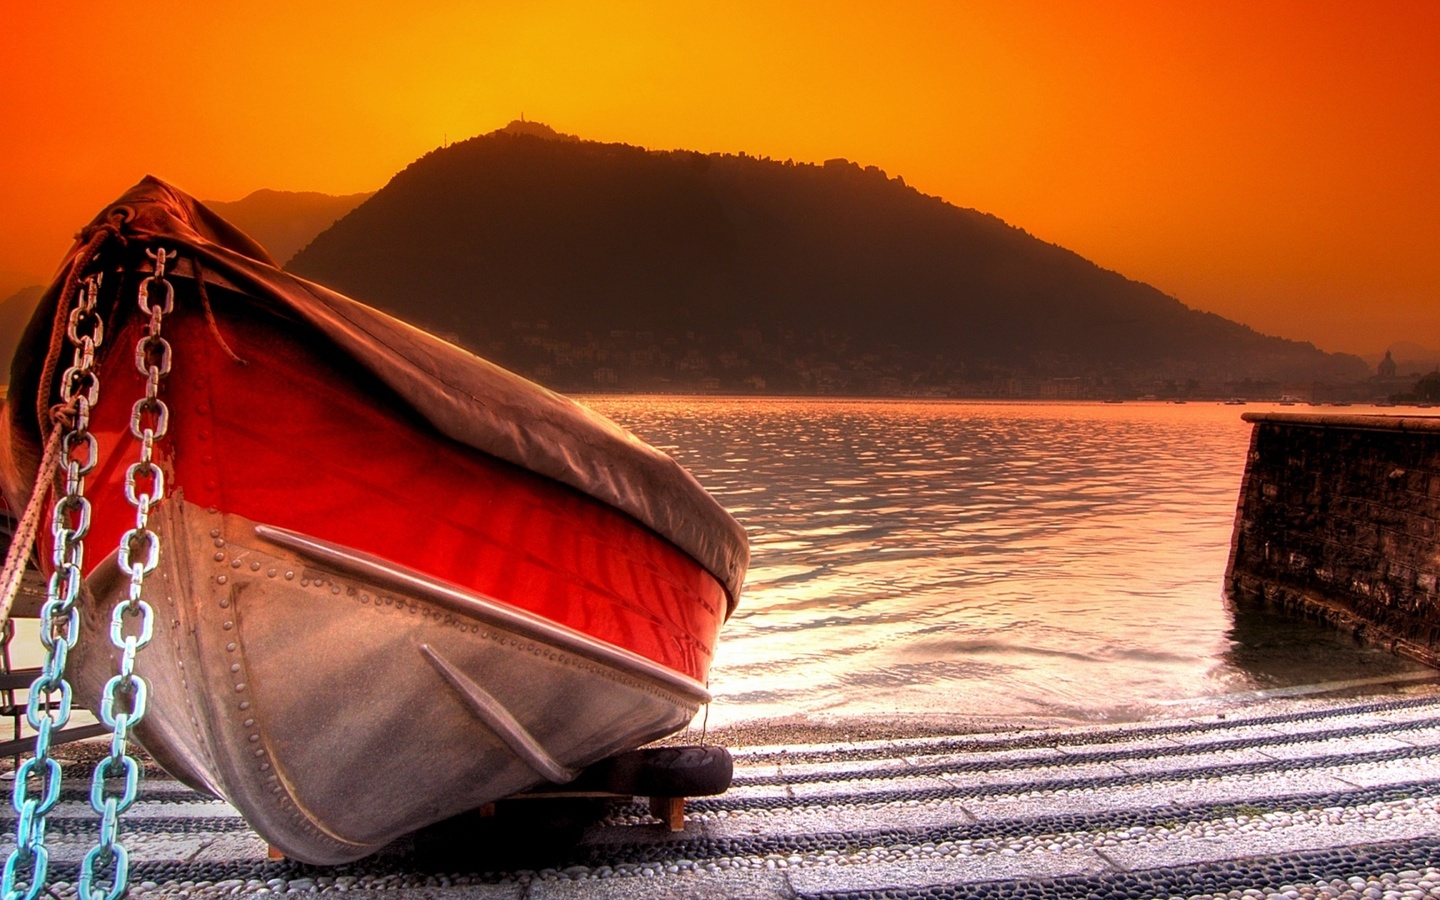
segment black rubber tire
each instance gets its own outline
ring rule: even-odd
[[[590,791],[650,797],[696,797],[717,795],[728,789],[733,778],[733,760],[728,750],[719,746],[698,745],[643,748],[614,756],[593,764],[571,783],[554,786],[555,791]]]

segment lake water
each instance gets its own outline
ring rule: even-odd
[[[1100,721],[1143,717],[1183,700],[1424,671],[1415,664],[1366,648],[1325,628],[1247,607],[1232,610],[1221,590],[1250,430],[1238,407],[1211,403],[1077,404],[592,397],[583,401],[675,456],[747,527],[753,562],[740,607],[724,629],[712,677],[709,724],[735,724],[775,718],[824,722],[846,718]]]

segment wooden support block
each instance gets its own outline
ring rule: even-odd
[[[282,851],[281,851],[272,845],[267,845],[267,859],[272,860],[283,860],[286,858]]]
[[[496,807],[494,802],[482,805],[477,811],[478,818],[490,818],[496,816]]]
[[[651,815],[660,820],[673,832],[683,831],[685,826],[684,810],[685,798],[681,797],[651,797],[650,802]]]

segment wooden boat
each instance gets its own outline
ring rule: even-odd
[[[143,597],[155,610],[153,638],[135,668],[149,683],[149,710],[134,735],[162,766],[186,783],[230,801],[271,846],[297,860],[328,865],[356,859],[417,828],[539,784],[566,782],[584,766],[677,731],[709,700],[706,685],[718,630],[736,603],[749,555],[744,530],[673,460],[584,408],[369,307],[281,271],[260,247],[186,194],[147,177],[86,228],[26,331],[12,371],[3,484],[13,510],[26,507],[71,351],[56,365],[52,340],[88,276],[103,273],[96,295],[105,333],[95,366],[101,388],[89,422],[100,451],[85,494],[92,505],[79,640],[68,661],[78,699],[93,708],[120,657],[107,638],[112,608],[131,587],[112,550],[136,523],[125,480],[142,451],[133,426],[156,348],[137,349],[165,292],[173,290],[173,310],[163,316],[167,372],[159,388],[169,422],[144,408],[164,486],[147,522],[158,539],[158,565],[144,580]]]

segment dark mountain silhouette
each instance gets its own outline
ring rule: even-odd
[[[494,133],[500,133],[514,135],[525,135],[566,142],[579,142],[580,138],[575,135],[558,132],[549,126],[542,123],[522,119],[512,121],[506,126]]]
[[[278,262],[283,264],[317,235],[371,196],[374,192],[339,195],[331,195],[314,192],[297,192],[260,189],[237,201],[205,201],[208,206],[262,244]]]
[[[20,338],[33,313],[45,288],[37,285],[24,288],[0,302],[0,383],[8,382],[11,360]]]
[[[1264,336],[1245,326],[1202,312],[987,215],[922,194],[879,170],[838,159],[819,165],[581,141],[526,123],[429,152],[297,254],[288,268],[452,337],[501,363],[564,389],[610,387],[882,393],[990,393],[1018,381],[1065,378],[1142,392],[1151,384],[1367,377],[1369,370],[1357,357],[1326,354],[1307,344]]]

